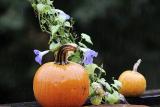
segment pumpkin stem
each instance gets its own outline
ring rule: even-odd
[[[134,65],[133,67],[133,71],[137,71],[137,70],[139,66],[142,61],[140,58]]]
[[[68,44],[66,45],[61,46],[58,52],[56,57],[55,62],[57,64],[63,65],[64,64],[68,64],[67,55],[68,51],[75,51],[77,48],[78,47],[71,44]]]

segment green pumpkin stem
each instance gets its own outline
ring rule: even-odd
[[[55,63],[61,65],[68,64],[68,60],[67,58],[68,54],[67,56],[69,50],[70,51],[74,51],[78,48],[76,46],[70,45],[64,45],[62,46],[61,46],[57,54],[55,61]]]

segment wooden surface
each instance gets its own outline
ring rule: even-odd
[[[35,102],[22,102],[24,103],[20,103],[8,104],[0,105],[0,107],[42,107]],[[112,105],[102,104],[104,105],[94,106],[83,106],[86,107],[148,107],[150,106],[140,105],[134,105],[124,104],[120,104]]]
[[[128,97],[126,98],[129,103],[130,104],[124,104],[108,105],[104,104],[99,106],[91,106],[91,105],[88,107],[147,107],[151,106],[155,105],[153,106],[157,105],[157,107],[159,106],[160,107],[160,91],[159,89],[157,90],[150,90],[145,92],[142,96],[138,97]],[[34,102],[22,102],[18,103],[6,104],[0,104],[0,107],[40,107],[39,103],[38,105],[37,102],[33,101]],[[87,107],[89,106],[84,106]]]

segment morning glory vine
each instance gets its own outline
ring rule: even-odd
[[[81,33],[81,35],[77,35],[73,30],[74,21],[72,17],[63,11],[59,9],[56,9],[53,5],[53,1],[49,0],[29,0],[35,12],[37,17],[42,31],[47,33],[50,37],[48,44],[49,44],[49,48],[48,49],[44,51],[40,51],[36,49],[34,50],[35,56],[35,60],[38,64],[42,64],[43,56],[48,54],[46,53],[51,52],[55,55],[57,54],[58,49],[62,46],[66,44],[72,44],[77,45],[78,49],[78,50],[69,57],[69,60],[80,64],[84,66],[89,75],[90,81],[90,94],[89,99],[92,104],[97,105],[104,103],[113,104],[118,103],[121,101],[125,101],[123,95],[119,94],[118,92],[121,87],[121,83],[117,80],[113,80],[113,84],[109,84],[102,76],[105,76],[106,73],[102,65],[100,66],[94,63],[93,59],[97,57],[99,53],[89,48],[86,44],[94,45],[93,44],[93,43],[90,36],[84,33]],[[94,71],[98,70],[99,72],[97,73]]]

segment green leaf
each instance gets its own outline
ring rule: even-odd
[[[119,93],[116,91],[115,90],[112,94],[110,93],[109,92],[107,96],[105,96],[105,100],[110,104],[114,104],[118,102],[119,100]]]
[[[97,67],[102,73],[106,73],[104,69],[98,66]]]
[[[45,8],[45,5],[41,3],[37,4],[37,9],[39,13],[43,12]]]
[[[105,87],[107,90],[111,92],[112,90],[111,85],[110,87],[109,83],[106,82]]]
[[[31,4],[34,10],[36,9],[37,5],[34,3]]]
[[[73,62],[79,63],[81,61],[81,57],[79,56],[81,56],[79,51],[77,51],[71,55],[68,59]]]
[[[82,33],[81,36],[85,41],[91,44],[93,44],[89,35]]]
[[[106,80],[103,78],[102,78],[97,81],[103,85],[107,84],[106,83]]]
[[[112,88],[117,89],[115,90],[119,90],[119,89],[115,84],[111,84]]]
[[[58,15],[55,19],[55,21],[57,21],[63,24],[66,20],[62,15]]]
[[[59,43],[52,42],[49,47],[50,50],[54,52],[60,48],[61,44],[58,42]]]
[[[99,69],[100,72],[105,73],[105,71],[96,64],[88,64],[90,65],[86,65],[85,68],[87,70],[88,74],[94,76],[96,74],[94,72],[96,68]]]
[[[44,15],[44,13],[49,13],[49,14],[53,11],[55,10],[53,9],[52,8],[50,5],[40,3],[38,4],[37,4],[36,8],[37,6],[37,10],[39,13]]]
[[[89,49],[87,48],[79,47],[80,50],[84,53]]]
[[[70,21],[69,23],[68,21],[64,23],[64,26],[68,27],[72,27],[70,23]]]
[[[58,29],[59,31],[60,25],[55,25],[57,26],[51,26],[50,29],[53,36],[55,33],[57,33]]]
[[[50,13],[51,9],[51,6],[49,5],[45,5],[45,7],[43,11],[43,13]]]
[[[88,64],[90,65],[86,65],[85,68],[87,70],[88,74],[93,75],[94,75],[94,72],[95,70],[98,66],[95,64]]]
[[[122,83],[120,81],[116,80],[114,80],[114,84],[118,86],[118,87],[122,87]]]
[[[115,88],[117,90],[119,90],[120,89],[122,85],[120,81],[116,80],[114,80],[114,84],[111,84],[111,86]]]
[[[46,23],[46,20],[42,19],[41,18],[41,23],[44,24]]]
[[[50,5],[52,5],[53,1],[47,0],[47,4]]]
[[[48,12],[48,14],[52,15],[55,14],[55,9],[50,9]]]
[[[94,94],[94,90],[92,86],[90,86],[89,92],[89,96],[95,95]]]
[[[80,42],[78,42],[81,47],[87,48],[88,47],[84,44]]]
[[[97,81],[102,84],[107,90],[111,92],[112,88],[111,87],[106,81],[104,78],[102,78]]]

